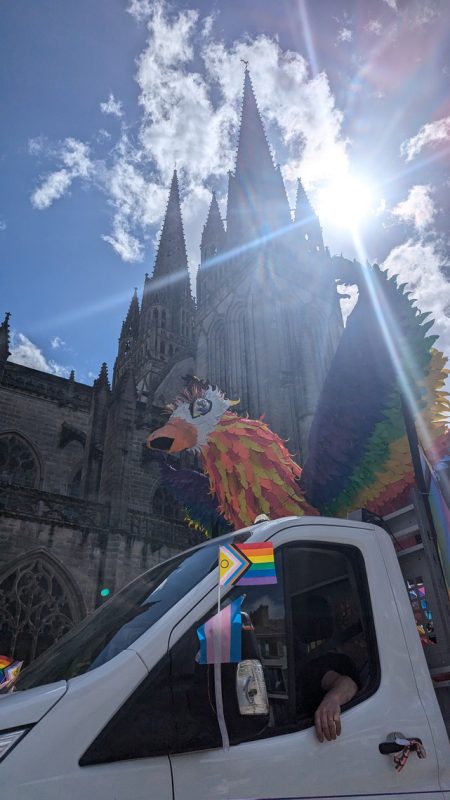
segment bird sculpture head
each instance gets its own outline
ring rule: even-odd
[[[223,416],[236,401],[229,400],[219,388],[194,377],[189,377],[185,388],[176,399],[174,403],[168,406],[168,410],[172,412],[166,424],[152,433],[147,439],[147,446],[151,449],[172,453],[188,450],[199,452],[206,446],[209,438],[214,432]]]
[[[151,449],[172,453],[189,450],[199,453],[205,473],[209,480],[211,495],[216,497],[219,511],[231,525],[237,528],[252,524],[258,515],[265,514],[272,518],[316,512],[305,503],[297,482],[302,471],[292,458],[280,437],[270,429],[262,419],[253,420],[230,411],[230,407],[237,403],[228,399],[220,389],[198,379],[192,379],[171,407],[172,413],[167,423],[152,433],[147,440],[147,446]]]

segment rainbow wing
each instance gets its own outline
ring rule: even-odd
[[[365,270],[353,262],[352,269],[359,268],[359,299],[348,321],[324,384],[310,432],[308,456],[302,474],[301,484],[308,501],[326,515],[340,516],[352,509],[363,507],[379,513],[387,513],[407,499],[414,477],[403,417],[401,392],[409,398],[417,422],[424,421],[428,430],[440,421],[431,437],[443,433],[442,423],[449,406],[441,386],[446,376],[445,365],[438,353],[433,359],[432,350],[436,337],[427,334],[434,320],[427,320],[428,314],[419,314],[408,293],[376,265]]]

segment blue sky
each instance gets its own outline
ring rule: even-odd
[[[120,327],[135,285],[141,290],[145,273],[153,269],[155,243],[175,162],[179,172],[188,253],[193,272],[199,259],[199,240],[213,187],[224,211],[227,170],[233,167],[243,79],[241,57],[249,61],[252,78],[268,137],[292,198],[297,176],[301,176],[322,223],[329,250],[381,262],[411,284],[422,308],[434,313],[443,349],[450,353],[450,290],[445,268],[449,266],[450,118],[450,6],[438,0],[278,0],[156,3],[143,0],[79,0],[72,2],[16,0],[2,4],[0,15],[1,86],[0,181],[0,313],[12,312],[13,359],[63,375],[73,367],[79,380],[90,382],[104,359],[112,368]],[[346,197],[353,186],[356,209]]]

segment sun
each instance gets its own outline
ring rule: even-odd
[[[326,224],[341,228],[355,229],[370,215],[374,207],[374,194],[370,184],[351,174],[331,182],[322,187],[317,193],[315,204],[317,213],[321,221]]]

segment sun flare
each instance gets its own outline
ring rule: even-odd
[[[353,229],[359,226],[370,214],[374,206],[374,198],[373,191],[369,184],[358,178],[349,175],[329,183],[321,188],[317,194],[316,205],[318,216],[325,223],[336,227]]]

